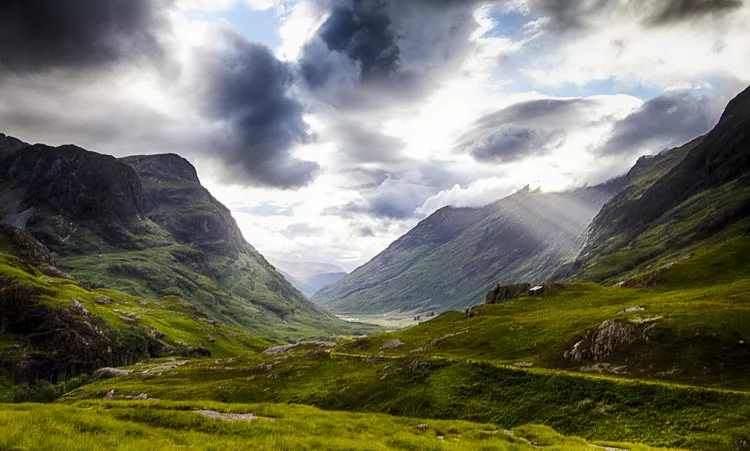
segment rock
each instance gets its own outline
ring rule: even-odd
[[[646,308],[641,306],[638,306],[634,307],[630,307],[619,311],[614,315],[621,315],[625,313],[633,312],[638,311],[644,311],[647,309]]]
[[[325,347],[330,348],[337,346],[337,343],[329,341],[304,341],[298,343],[279,346],[274,347],[266,349],[262,354],[277,354],[281,353],[288,352],[302,346],[310,345],[314,345],[321,348]]]
[[[416,426],[414,426],[418,429],[423,431],[428,429],[430,427],[426,424],[419,424]]]
[[[204,416],[216,419],[220,419],[230,421],[252,421],[256,420],[260,418],[250,413],[248,414],[243,414],[223,413],[215,411],[202,410],[194,411],[194,413]]]
[[[72,298],[71,298],[75,309],[79,311],[81,313],[87,316],[91,315],[89,311],[83,306],[79,300],[74,297]]]
[[[529,290],[528,295],[531,296],[536,296],[540,295],[545,292],[545,287],[543,286],[536,286],[530,289]]]
[[[128,376],[134,372],[131,370],[127,370],[107,367],[98,369],[94,372],[94,376],[105,378],[110,378]]]
[[[602,323],[595,329],[589,330],[583,338],[574,344],[572,348],[565,352],[564,357],[575,362],[580,362],[585,360],[594,361],[600,361],[616,353],[619,348],[636,339],[644,340],[648,339],[648,332],[656,325],[652,324],[645,324],[631,325],[623,321],[617,320],[607,320]]]
[[[533,363],[525,362],[516,362],[518,363],[514,363],[513,366],[519,368],[529,368],[534,366],[534,364]]]
[[[586,373],[613,374],[627,374],[627,367],[623,365],[614,365],[606,363],[598,363],[593,365],[581,367],[579,371]]]
[[[396,339],[392,339],[387,341],[382,344],[379,350],[381,351],[393,349],[396,349],[406,344],[406,343],[400,340]]]
[[[497,304],[509,301],[527,293],[531,288],[531,284],[516,284],[512,285],[505,285],[503,286],[499,285],[487,294],[485,300],[485,304]]]
[[[212,337],[209,337],[208,341],[211,343],[215,343],[216,342],[216,338]]]
[[[153,331],[152,329],[152,335],[153,335],[155,339],[160,340],[166,337],[165,333],[162,332],[154,329]]]
[[[113,303],[113,301],[110,297],[106,296],[98,296],[94,298],[94,302],[95,302],[100,305],[109,305]]]
[[[424,347],[428,348],[436,346],[445,340],[462,334],[467,332],[465,331],[461,331],[463,332],[451,333],[435,339],[433,340]]]

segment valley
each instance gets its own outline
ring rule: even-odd
[[[192,164],[173,154],[115,158],[71,146],[56,148],[4,138],[0,169],[0,313],[0,402],[0,448],[5,449],[355,449],[640,450],[653,449],[742,450],[750,448],[750,256],[748,90],[732,101],[714,130],[683,146],[640,159],[627,174],[600,185],[552,194],[527,187],[484,208],[443,208],[427,218],[368,263],[346,276],[335,267],[279,262],[279,271],[245,239],[230,212],[203,187]],[[312,302],[288,280],[323,275]]]

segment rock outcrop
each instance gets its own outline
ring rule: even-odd
[[[499,285],[499,283],[496,288],[490,291],[485,298],[485,304],[497,304],[509,301],[523,295],[527,294],[531,288],[530,284]]]
[[[648,332],[653,328],[655,324],[630,324],[625,321],[611,319],[601,323],[597,328],[588,331],[584,337],[573,345],[564,355],[566,359],[579,363],[585,361],[599,362],[604,360],[618,352],[621,348],[634,340],[648,340]]]

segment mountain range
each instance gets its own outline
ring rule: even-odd
[[[560,193],[537,192],[526,188],[483,208],[444,208],[431,215],[367,263],[339,281],[317,292],[312,298],[314,302],[338,314],[422,313],[467,307],[484,302],[484,294],[495,285],[525,282],[534,285],[571,278],[615,283],[635,275],[661,258],[687,250],[698,242],[744,230],[746,217],[750,211],[748,200],[747,152],[749,92],[745,91],[731,101],[714,131],[681,147],[664,151],[657,155],[642,157],[627,174],[601,185]]]
[[[336,282],[348,274],[344,269],[337,266],[325,263],[315,262],[291,262],[269,258],[269,260],[274,266],[284,277],[288,281],[296,288],[307,297],[311,297],[316,293],[326,286]]]

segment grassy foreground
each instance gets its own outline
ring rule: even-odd
[[[377,414],[329,412],[306,406],[269,404],[234,405],[206,402],[126,402],[99,401],[77,403],[69,406],[28,404],[0,406],[0,450],[148,450],[175,449],[235,450],[275,449],[378,450],[478,450],[516,451],[543,449],[564,451],[593,450],[585,439],[563,436],[544,426],[523,426],[508,432],[493,425],[456,421],[421,420]],[[251,413],[258,418],[251,420],[231,420],[209,417],[196,411],[243,414]],[[645,451],[653,448],[640,445],[610,444],[635,451]]]
[[[101,380],[72,392],[60,400],[64,403],[101,399],[108,395],[117,399],[146,393],[148,397],[173,401],[247,403],[282,403],[310,405],[328,410],[379,413],[415,418],[454,419],[497,424],[510,428],[531,424],[543,424],[563,433],[593,440],[646,443],[652,446],[708,450],[734,450],[750,441],[750,395],[740,392],[692,387],[656,382],[647,382],[542,369],[523,369],[479,362],[462,362],[436,358],[428,359],[354,357],[307,348],[280,355],[253,355],[230,359],[205,359],[165,366],[163,361],[136,365],[129,376]]]

